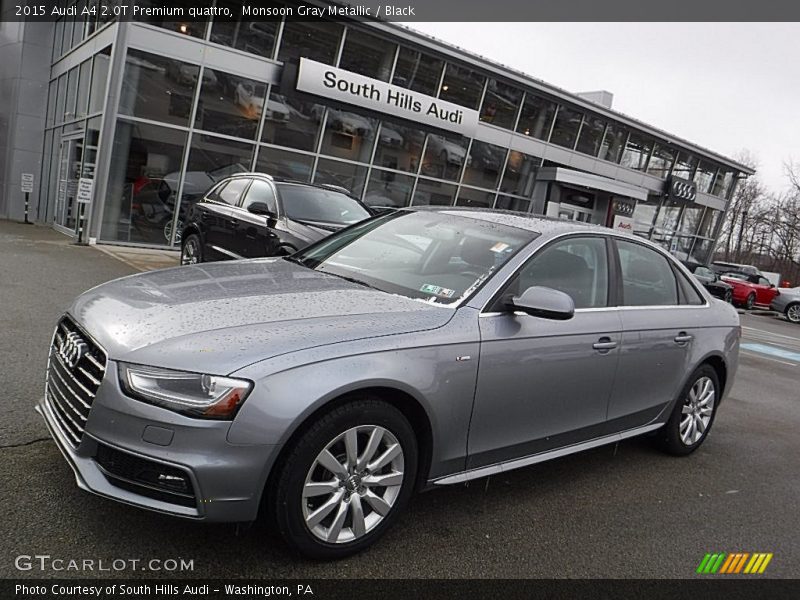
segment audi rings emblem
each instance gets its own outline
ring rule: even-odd
[[[75,368],[88,349],[88,345],[83,340],[79,334],[75,332],[71,332],[66,334],[58,350],[58,354],[70,368]]]
[[[695,185],[687,181],[676,180],[672,180],[671,191],[673,197],[680,200],[693,201],[696,197],[696,190]]]

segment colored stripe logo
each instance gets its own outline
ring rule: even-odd
[[[696,570],[696,574],[763,574],[773,557],[773,553],[721,553],[706,553]]]

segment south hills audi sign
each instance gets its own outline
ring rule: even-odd
[[[697,196],[697,192],[695,183],[678,177],[671,177],[668,182],[667,193],[668,199],[671,200],[683,202],[693,202]]]
[[[466,136],[474,135],[479,119],[478,112],[453,103],[415,92],[407,89],[301,57],[298,70],[296,87],[298,91],[312,94],[336,101],[391,115]]]

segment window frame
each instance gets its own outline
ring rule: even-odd
[[[261,177],[252,177],[250,182],[240,196],[235,206],[237,208],[245,212],[249,212],[245,205],[246,198],[254,184],[259,183],[264,183],[271,190],[273,197],[274,211],[277,218],[279,213],[278,202],[278,195],[277,190],[274,184],[271,180]]]

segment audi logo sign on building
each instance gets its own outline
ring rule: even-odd
[[[696,186],[693,182],[683,179],[674,177],[670,179],[668,190],[670,190],[668,194],[671,199],[689,202],[695,201],[697,195]]]

